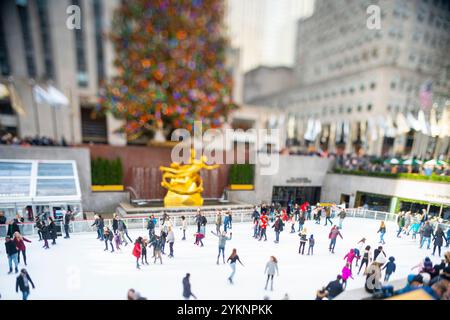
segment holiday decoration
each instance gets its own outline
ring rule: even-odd
[[[237,107],[232,100],[232,77],[225,65],[225,57],[227,42],[223,34],[224,29],[223,25],[224,5],[223,0],[135,0],[123,2],[116,11],[110,36],[115,49],[115,65],[118,75],[102,87],[98,112],[111,112],[115,117],[126,120],[122,129],[130,139],[135,139],[143,134],[152,133],[162,129],[167,134],[177,128],[192,130],[194,121],[202,121],[203,128],[216,128],[222,125],[230,111]]]

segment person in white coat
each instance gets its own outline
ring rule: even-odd
[[[182,240],[186,240],[186,235],[187,225],[187,221],[185,216],[183,216],[185,215],[181,216],[182,224],[181,228],[183,232],[183,236]]]
[[[265,269],[265,275],[267,272],[267,277],[266,281],[265,290],[267,290],[267,288],[270,278],[271,284],[271,289],[269,290],[273,291],[273,278],[275,274],[279,275],[278,264],[276,257],[272,256],[271,256],[269,261],[267,263]]]
[[[173,258],[174,257],[173,253],[174,253],[173,247],[175,239],[173,229],[172,227],[168,227],[167,242],[168,243],[169,243],[170,254],[168,256],[169,258]]]

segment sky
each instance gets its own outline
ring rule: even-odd
[[[313,13],[314,0],[227,0],[227,11],[226,22],[229,36],[232,46],[241,50],[241,68],[245,72],[260,65],[268,65],[272,66],[285,65],[292,65],[293,62],[296,26],[296,22],[299,18],[309,16]]]

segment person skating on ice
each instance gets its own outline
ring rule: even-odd
[[[342,228],[343,222],[346,217],[346,211],[347,210],[343,209],[339,212],[338,216],[339,218],[339,227],[342,231]]]
[[[441,227],[441,226],[438,225],[435,234],[434,232],[433,243],[433,250],[432,254],[434,257],[435,253],[437,247],[438,251],[439,258],[441,255],[441,248],[443,245],[443,243],[444,239],[447,243],[448,241],[448,240],[443,231]]]
[[[314,236],[311,234],[309,239],[308,242],[308,251],[307,255],[313,255],[313,253],[315,242]]]
[[[328,220],[330,223],[332,227],[333,225],[333,223],[331,219],[331,207],[327,206],[324,210],[325,210],[325,224],[323,225],[327,226]]]
[[[216,229],[216,233],[220,235],[222,223],[222,212],[220,210],[216,210],[215,223]]]
[[[116,230],[116,232],[114,234],[114,242],[116,247],[116,251],[121,251],[120,247],[122,243],[122,239],[120,234],[118,230]]]
[[[185,300],[190,300],[188,299],[192,296],[195,300],[196,299],[198,298],[193,294],[191,290],[190,277],[190,273],[187,273],[185,277],[184,277],[182,281],[183,289],[183,296]]]
[[[162,260],[161,251],[163,241],[160,236],[156,236],[155,239],[153,246],[154,250],[154,262],[156,265],[156,260],[158,259],[160,260],[160,264],[162,264]]]
[[[5,247],[9,265],[9,270],[8,274],[11,274],[13,270],[12,268],[12,264],[14,263],[15,269],[15,273],[18,273],[18,255],[19,253],[15,243],[10,237],[11,236],[6,236],[5,241]]]
[[[108,243],[110,244],[111,248],[111,252],[114,252],[113,239],[113,235],[109,227],[104,227],[104,231],[103,236],[105,244],[105,247],[104,251],[108,251]]]
[[[48,227],[50,239],[52,239],[52,245],[56,245],[57,233],[57,228],[54,219],[50,217],[49,220],[50,221]]]
[[[381,221],[379,229],[377,232],[378,233],[380,233],[380,239],[379,243],[384,244],[385,244],[384,237],[386,233],[386,227],[384,221]]]
[[[305,248],[307,241],[308,243],[307,234],[307,230],[306,228],[302,228],[304,229],[298,234],[300,238],[299,250],[298,253],[304,255]]]
[[[266,213],[265,213],[260,216],[260,224],[259,229],[260,227],[259,241],[261,241],[264,235],[264,241],[267,241],[267,232],[266,234],[268,222],[269,221],[268,217]]]
[[[141,246],[142,238],[140,237],[138,237],[135,242],[134,245],[134,247],[132,253],[133,255],[136,259],[136,268],[139,269],[140,269],[139,261],[141,257],[141,253],[142,251]]]
[[[358,264],[361,257],[361,253],[363,252],[365,246],[366,240],[367,239],[363,238],[356,244],[356,248],[354,250],[356,258],[356,262],[355,264],[357,268],[358,266]]]
[[[350,251],[344,256],[344,260],[346,260],[346,263],[349,264],[350,268],[352,268],[352,264],[354,259],[355,259],[356,255],[355,254],[354,249],[350,249]]]
[[[236,264],[237,260],[242,266],[244,266],[239,257],[237,253],[237,249],[233,248],[232,253],[227,260],[227,263],[230,262],[230,266],[232,270],[232,272],[228,278],[230,284],[233,284],[233,279],[236,272]]]
[[[219,264],[219,259],[222,252],[222,255],[223,263],[225,263],[224,254],[226,243],[226,241],[228,241],[232,239],[232,233],[230,233],[230,237],[227,237],[226,232],[224,231],[220,234],[214,233],[212,230],[211,232],[212,234],[219,238],[218,245],[218,253],[217,260],[216,264]]]
[[[257,207],[255,206],[252,214],[253,224],[254,229],[253,230],[253,237],[256,238],[258,237],[259,231],[259,222],[260,214],[258,211]]]
[[[183,216],[185,215],[181,216],[182,224],[181,229],[183,232],[183,234],[182,241],[186,240],[186,235],[187,225],[187,221],[185,216]]]
[[[147,253],[148,241],[149,240],[144,237],[141,242],[141,264],[144,265],[144,263],[148,265],[149,265],[148,261],[147,260]]]
[[[30,243],[32,242],[28,239],[22,236],[19,232],[15,232],[14,234],[14,238],[13,240],[18,250],[18,262],[20,265],[20,253],[22,253],[23,259],[25,266],[27,266],[26,246],[25,243],[26,242]]]
[[[28,273],[26,269],[22,269],[19,275],[16,279],[16,292],[21,291],[22,295],[22,300],[27,300],[30,293],[30,283],[33,289],[35,289],[35,285]]]
[[[155,226],[156,228],[155,219],[154,215],[151,215],[148,221],[147,225],[147,229],[149,233],[149,239],[151,239],[155,232]]]
[[[344,291],[341,281],[342,280],[342,276],[340,275],[338,275],[336,279],[336,280],[329,282],[325,289],[328,293],[327,297],[331,300],[333,299],[341,293]]]
[[[374,251],[373,260],[375,261],[380,253],[381,254],[382,254],[385,259],[387,256],[382,246],[377,247]]]
[[[422,232],[422,237],[420,243],[420,248],[421,250],[426,241],[427,243],[427,250],[429,250],[431,245],[431,238],[434,237],[433,227],[430,225],[429,221],[425,221],[423,225]]]
[[[169,248],[170,252],[168,256],[169,258],[173,258],[174,256],[174,245],[175,237],[172,226],[168,228],[167,240],[166,240],[169,244]]]
[[[351,269],[351,264],[347,262],[343,268],[342,271],[342,286],[344,290],[347,286],[347,281],[349,278],[353,279],[353,277]]]
[[[280,216],[281,215],[277,215],[276,219],[273,225],[272,224],[272,229],[273,227],[275,232],[276,238],[274,242],[277,243],[279,243],[279,236],[283,229],[284,224]]]
[[[362,258],[360,266],[358,271],[358,275],[359,275],[363,267],[365,266],[364,272],[362,273],[365,273],[365,269],[367,269],[368,265],[368,264],[372,262],[371,248],[369,244],[368,246],[366,246],[362,255]]]
[[[329,234],[330,243],[329,247],[329,251],[332,253],[334,253],[334,251],[338,235],[340,237],[341,237],[342,240],[343,238],[337,226],[333,226]]]
[[[386,270],[385,272],[385,276],[384,281],[387,282],[388,282],[390,277],[396,270],[395,258],[392,255],[390,258],[389,256],[388,262],[383,266],[382,270]]]
[[[269,280],[271,281],[270,290],[273,291],[273,280],[275,273],[279,276],[278,262],[276,258],[277,257],[271,256],[269,261],[266,264],[264,274],[267,274],[267,277],[265,286],[265,290],[267,290]]]
[[[43,248],[48,249],[50,248],[48,242],[49,237],[50,239],[49,232],[49,227],[50,226],[46,225],[45,221],[42,221],[42,227],[41,231],[43,240],[44,240],[44,244]]]

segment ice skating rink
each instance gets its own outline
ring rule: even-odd
[[[287,293],[290,299],[314,299],[316,290],[325,285],[340,273],[344,264],[344,255],[364,236],[372,247],[378,246],[378,234],[379,221],[354,218],[348,218],[344,221],[342,233],[344,240],[338,238],[334,255],[328,252],[328,235],[330,228],[307,221],[308,237],[312,233],[316,239],[314,256],[298,255],[299,236],[295,233],[291,234],[288,225],[281,234],[279,245],[273,242],[275,236],[272,228],[268,230],[268,241],[258,241],[252,238],[253,233],[252,224],[233,224],[233,240],[227,241],[226,259],[233,248],[237,248],[240,257],[245,266],[238,265],[233,286],[226,282],[231,270],[228,264],[216,265],[218,239],[209,232],[216,227],[208,224],[204,247],[194,246],[194,227],[188,228],[186,241],[181,241],[182,231],[176,227],[174,249],[175,259],[166,258],[170,248],[166,244],[166,256],[163,256],[163,265],[152,263],[152,249],[147,252],[150,265],[136,269],[131,245],[122,248],[121,252],[104,252],[104,243],[96,239],[96,233],[82,234],[75,234],[68,240],[59,237],[56,245],[47,250],[41,248],[43,243],[34,238],[30,238],[33,242],[27,243],[28,271],[36,286],[31,292],[29,299],[125,299],[128,288],[133,288],[149,299],[182,299],[182,279],[187,272],[191,273],[192,292],[200,299],[263,299],[266,295],[271,299],[281,299]],[[418,241],[405,236],[401,239],[396,238],[397,225],[388,223],[387,228],[385,251],[388,256],[396,257],[397,270],[391,278],[393,280],[406,277],[411,267],[417,264],[428,254],[436,264],[441,258],[431,256],[431,250],[418,249]],[[21,299],[21,294],[15,292],[16,274],[7,275],[8,263],[3,240],[0,249],[0,289],[1,299]],[[280,274],[274,278],[274,291],[265,291],[265,265],[271,255],[277,256]],[[349,280],[347,290],[364,286],[364,276],[354,275],[355,280]],[[147,230],[130,230],[130,235],[133,239],[138,236],[147,236]]]

